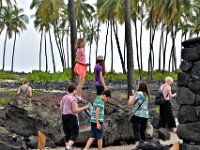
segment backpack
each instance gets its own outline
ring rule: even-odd
[[[165,100],[164,96],[162,91],[158,91],[155,96],[154,104],[156,105],[160,105],[164,104]]]

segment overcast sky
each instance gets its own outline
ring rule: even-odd
[[[21,71],[30,72],[33,70],[39,70],[39,48],[40,34],[34,29],[33,22],[33,18],[30,18],[30,16],[34,14],[34,10],[30,10],[30,5],[32,0],[17,0],[18,7],[24,9],[24,13],[28,15],[30,19],[30,21],[27,26],[27,30],[23,31],[17,38],[16,46],[16,50],[14,62],[14,71]],[[143,44],[143,61],[144,69],[147,69],[148,65],[149,42],[149,32],[144,29],[142,46]],[[5,70],[10,70],[11,66],[11,55],[13,43],[13,39],[9,39],[7,42],[6,55]],[[104,55],[104,47],[105,43],[106,27],[105,25],[101,25],[100,32],[100,37],[98,53]],[[117,72],[122,72],[120,60],[117,49],[115,40],[113,37],[114,41],[114,70]],[[154,44],[155,56],[155,69],[157,68],[159,43],[160,33],[156,32],[155,40]],[[56,63],[56,70],[61,71],[62,69],[58,51],[55,43],[53,43]],[[2,67],[2,60],[5,32],[3,32],[0,37],[0,70]],[[118,31],[119,29],[120,45],[123,53],[124,41],[124,32],[125,28],[123,24],[121,27],[120,25]],[[180,35],[179,33],[176,40],[176,44],[178,63],[178,68],[180,63],[180,48],[181,50],[180,41]],[[106,61],[106,70],[110,70],[110,39],[108,36],[108,51]],[[137,68],[136,59],[134,32],[133,24],[132,26],[133,40],[134,58],[134,62],[135,68]],[[51,62],[51,58],[50,45],[48,45],[48,54],[49,70],[52,71],[53,67]],[[96,47],[94,43],[92,46],[92,69],[95,64],[94,60]],[[167,56],[167,61],[169,57],[169,52],[171,49],[171,38],[168,39]],[[45,64],[44,49],[43,47],[42,66],[42,70],[45,70]],[[85,51],[86,49],[87,61],[89,54],[89,45],[87,45]],[[94,3],[94,1],[90,0],[89,1]]]

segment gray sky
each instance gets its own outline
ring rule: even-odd
[[[30,10],[30,5],[32,0],[17,0],[18,7],[24,9],[24,13],[28,15],[30,19],[30,21],[27,26],[27,30],[22,32],[17,38],[15,58],[14,63],[14,71],[22,71],[29,72],[33,70],[39,70],[39,46],[40,34],[34,29],[33,22],[33,18],[30,18],[30,16],[34,14],[34,10]],[[148,65],[149,42],[149,31],[146,31],[144,27],[142,46],[143,44],[143,61],[144,69],[147,69]],[[6,55],[5,70],[10,70],[11,66],[11,56],[13,43],[13,39],[8,39],[7,44]],[[100,37],[98,53],[104,55],[104,47],[105,43],[106,27],[105,25],[101,25],[100,32]],[[113,40],[114,46],[114,70],[117,72],[122,72],[120,60],[117,49],[115,40],[113,35],[114,42]],[[155,59],[155,69],[157,69],[159,41],[160,33],[156,31],[155,43],[154,41]],[[55,42],[53,42],[56,64],[56,70],[61,72],[62,68],[58,52]],[[124,32],[125,28],[124,25],[120,25],[118,30],[119,30],[120,45],[123,53],[124,41]],[[0,37],[0,68],[2,68],[2,60],[4,41],[5,36],[5,32],[3,32]],[[180,61],[180,35],[179,33],[176,40],[177,58],[178,67],[179,67]],[[106,70],[110,70],[110,35],[108,38],[108,49],[106,61]],[[134,32],[133,23],[132,25],[132,31],[134,55],[134,62],[135,68],[137,68],[136,57],[136,53]],[[50,45],[48,44],[47,50],[48,56],[49,68],[48,70],[52,71],[53,67],[51,62],[51,58]],[[94,60],[96,47],[94,43],[92,46],[92,69],[95,64]],[[168,39],[167,56],[166,61],[169,57],[169,52],[171,49],[171,38]],[[45,64],[44,49],[43,47],[42,66],[42,70],[45,70]],[[89,56],[89,47],[87,44],[86,49],[87,61]],[[168,67],[168,61],[167,64]],[[93,0],[88,0],[91,1]]]

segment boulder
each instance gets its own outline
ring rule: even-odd
[[[182,61],[180,65],[180,69],[184,72],[187,72],[191,70],[189,69],[191,69],[193,65],[191,61]]]
[[[183,48],[181,53],[181,57],[183,60],[190,61],[195,61],[200,59],[200,45],[197,45],[199,46],[188,48]]]
[[[181,106],[177,116],[178,118],[179,123],[183,124],[185,123],[198,121],[198,118],[195,107],[190,105],[184,105],[182,106]]]
[[[200,81],[194,80],[189,80],[188,86],[190,90],[196,94],[200,94]]]
[[[54,147],[54,145],[63,145],[64,143],[63,138],[64,136],[62,127],[61,114],[60,110],[59,105],[61,98],[67,93],[44,93],[46,92],[36,95],[30,98],[23,95],[20,95],[13,98],[10,103],[6,106],[5,111],[5,126],[8,130],[13,132],[26,138],[32,137],[36,137],[38,130],[42,131],[46,136],[49,140],[49,143],[54,143],[49,147]],[[104,122],[105,129],[105,133],[104,140],[106,145],[110,145],[116,141],[123,140],[128,140],[132,139],[132,131],[130,123],[128,121],[128,117],[131,112],[131,108],[126,102],[115,99],[111,99],[111,100],[105,103],[105,124]],[[76,144],[85,144],[90,134],[90,128],[89,117],[83,112],[79,114],[80,130],[80,134]],[[96,98],[96,94],[89,92],[83,92],[83,98],[92,101]],[[34,141],[31,145],[31,140],[29,140],[29,145],[34,146]],[[80,107],[86,104],[80,103],[79,102]],[[18,126],[16,129],[16,123]]]
[[[182,105],[182,104],[187,105],[191,105],[195,104],[195,94],[187,88],[183,87],[179,87],[178,89],[177,96],[177,100],[176,98],[177,104]]]
[[[186,87],[188,86],[189,78],[190,80],[190,75],[186,73],[182,72],[179,72],[178,75],[178,82],[177,82],[179,87],[180,86],[183,87],[181,86]]]
[[[185,124],[179,124],[178,128],[177,129],[177,133],[178,137],[184,141],[185,142],[192,142],[196,143],[197,141],[197,144],[200,140],[200,130],[199,125],[200,127],[200,121],[196,122],[193,122]]]
[[[192,38],[182,42],[182,46],[185,48],[189,47],[193,47],[199,44],[200,44],[200,38],[198,37],[196,38]]]
[[[181,144],[180,148],[182,149],[180,150],[200,150],[200,145],[188,144],[185,143]]]

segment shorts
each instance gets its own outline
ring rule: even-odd
[[[98,140],[99,139],[103,139],[104,130],[102,124],[101,122],[101,129],[97,129],[96,125],[97,127],[97,124],[96,123],[92,123],[91,121],[91,137],[97,139]]]
[[[104,87],[101,85],[96,85],[97,95],[101,95],[104,90]]]
[[[78,63],[77,62],[74,68],[74,73],[81,77],[81,78],[85,78],[87,69],[87,66],[84,66]]]
[[[78,120],[76,116],[74,115],[70,115],[72,114],[66,115],[62,114],[62,118],[63,128],[65,136],[65,140],[67,143],[70,139],[71,140],[75,142],[77,140],[79,132]]]

